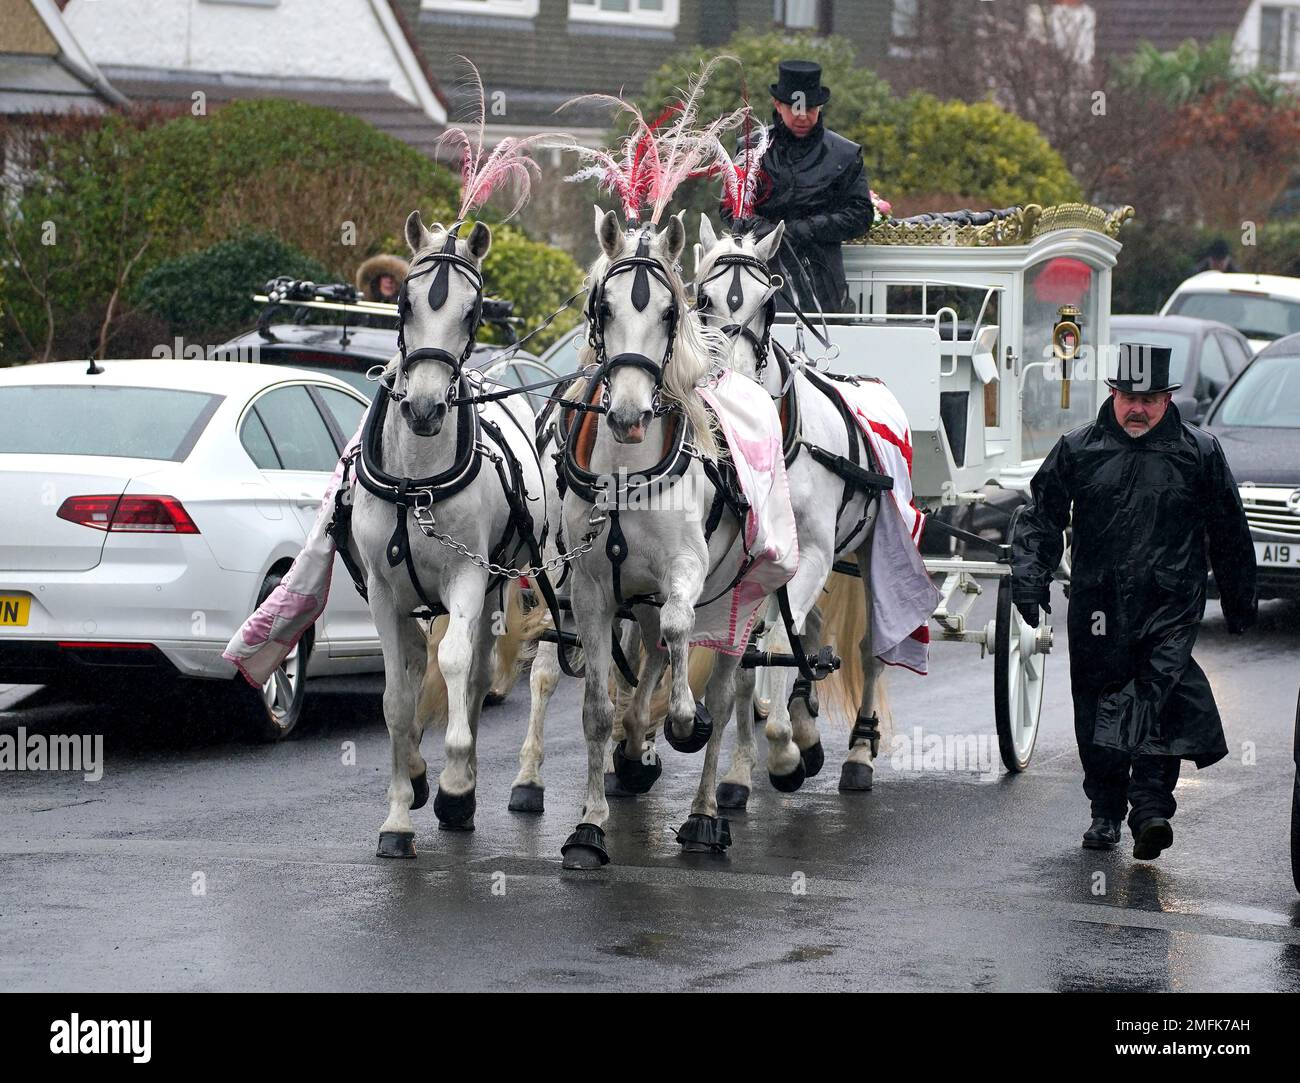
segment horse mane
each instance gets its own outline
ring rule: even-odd
[[[715,366],[720,365],[730,343],[720,332],[704,326],[688,301],[684,284],[675,268],[660,260],[666,271],[669,285],[682,316],[677,322],[672,357],[664,372],[663,397],[680,407],[692,427],[694,444],[707,458],[717,459],[720,453],[715,419],[696,390],[711,374]],[[590,268],[586,281],[589,290],[596,288],[603,279],[611,261],[602,253]],[[578,351],[579,363],[584,368],[596,362],[595,348],[587,340]]]

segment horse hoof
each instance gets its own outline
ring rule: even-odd
[[[542,813],[544,809],[544,787],[533,783],[524,783],[513,786],[508,806],[510,812],[531,813]]]
[[[586,871],[598,869],[608,863],[610,859],[604,844],[605,834],[600,826],[589,823],[580,823],[570,835],[561,849],[564,869]]]
[[[769,778],[773,787],[782,792],[789,793],[797,791],[802,785],[806,776],[806,772],[802,758],[791,773],[786,775],[777,775],[769,772]]]
[[[472,788],[464,794],[456,795],[447,794],[439,787],[434,799],[434,809],[441,830],[474,831],[473,819],[476,807],[475,792]]]
[[[643,794],[649,791],[662,773],[662,763],[652,749],[649,754],[653,757],[648,765],[641,759],[629,759],[625,753],[625,739],[615,747],[613,754],[615,773],[618,780],[627,792],[634,795]]]
[[[684,740],[675,737],[672,719],[667,720],[663,728],[665,737],[670,745],[679,752],[692,753],[702,749],[708,742],[713,730],[713,721],[710,714],[703,704],[697,701],[695,705],[695,712],[691,732]]]
[[[677,840],[685,853],[722,853],[732,844],[728,821],[724,818],[708,816],[701,814],[691,814],[676,834]]]
[[[716,800],[719,808],[723,808],[742,811],[746,809],[750,791],[749,787],[734,783],[725,782],[719,784],[716,789]]]
[[[482,706],[485,708],[498,706],[504,703],[506,699],[506,694],[493,691],[489,691],[484,697]]]
[[[825,758],[822,744],[819,739],[815,744],[806,749],[802,749],[800,753],[805,772],[807,778],[815,777],[823,767]]]
[[[864,792],[872,790],[874,773],[872,765],[853,761],[846,761],[842,766],[841,775],[838,788],[840,792]]]
[[[604,790],[606,797],[625,798],[635,798],[637,794],[625,788],[615,772],[605,772],[604,777]]]
[[[416,810],[423,808],[427,804],[430,794],[430,788],[428,784],[427,770],[419,775],[411,779],[414,793],[411,809]]]
[[[386,858],[397,858],[414,859],[416,855],[413,832],[391,831],[381,831],[376,856]]]

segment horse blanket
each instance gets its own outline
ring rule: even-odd
[[[874,380],[854,382],[827,380],[853,414],[873,452],[879,471],[895,479],[890,501],[882,499],[873,537],[870,577],[872,597],[872,631],[874,655],[886,664],[902,666],[924,676],[928,672],[929,620],[941,596],[927,571],[918,548],[926,516],[914,506],[911,480],[912,450],[910,429],[900,403],[884,384]]]

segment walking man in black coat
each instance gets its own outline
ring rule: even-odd
[[[825,128],[822,113],[832,93],[821,84],[821,65],[806,60],[781,61],[778,82],[770,85],[774,110],[768,146],[762,158],[763,181],[756,215],[741,223],[735,223],[725,202],[720,212],[725,225],[734,231],[749,228],[760,238],[784,219],[785,238],[801,266],[823,312],[851,311],[840,244],[866,234],[875,216],[860,146]],[[791,257],[783,245],[780,257],[783,273],[805,311],[815,311],[813,298],[805,296],[804,276],[788,265]]]
[[[1075,728],[1093,820],[1083,839],[1084,848],[1111,849],[1118,843],[1126,807],[1137,859],[1151,860],[1172,843],[1173,792],[1183,758],[1203,768],[1228,755],[1223,729],[1208,679],[1191,655],[1206,602],[1207,558],[1214,572],[1229,633],[1242,634],[1256,619],[1255,554],[1238,490],[1216,437],[1183,421],[1170,395],[1179,385],[1169,383],[1169,348],[1128,343],[1119,347],[1119,376],[1106,382],[1113,389],[1094,420],[1060,437],[1032,481],[1032,502],[1023,513],[1013,537],[1012,599],[1027,622],[1036,628],[1063,551],[1063,530],[1073,525],[1068,631]]]

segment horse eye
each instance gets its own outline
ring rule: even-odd
[[[664,310],[662,317],[663,322],[667,323],[671,322],[675,314],[675,309],[671,307]]]
[[[701,293],[697,302],[697,309],[702,311],[711,307],[712,303],[711,298],[706,294]]]
[[[607,320],[612,319],[613,315],[612,311],[608,303],[602,303],[599,308],[599,315],[602,320]]]

